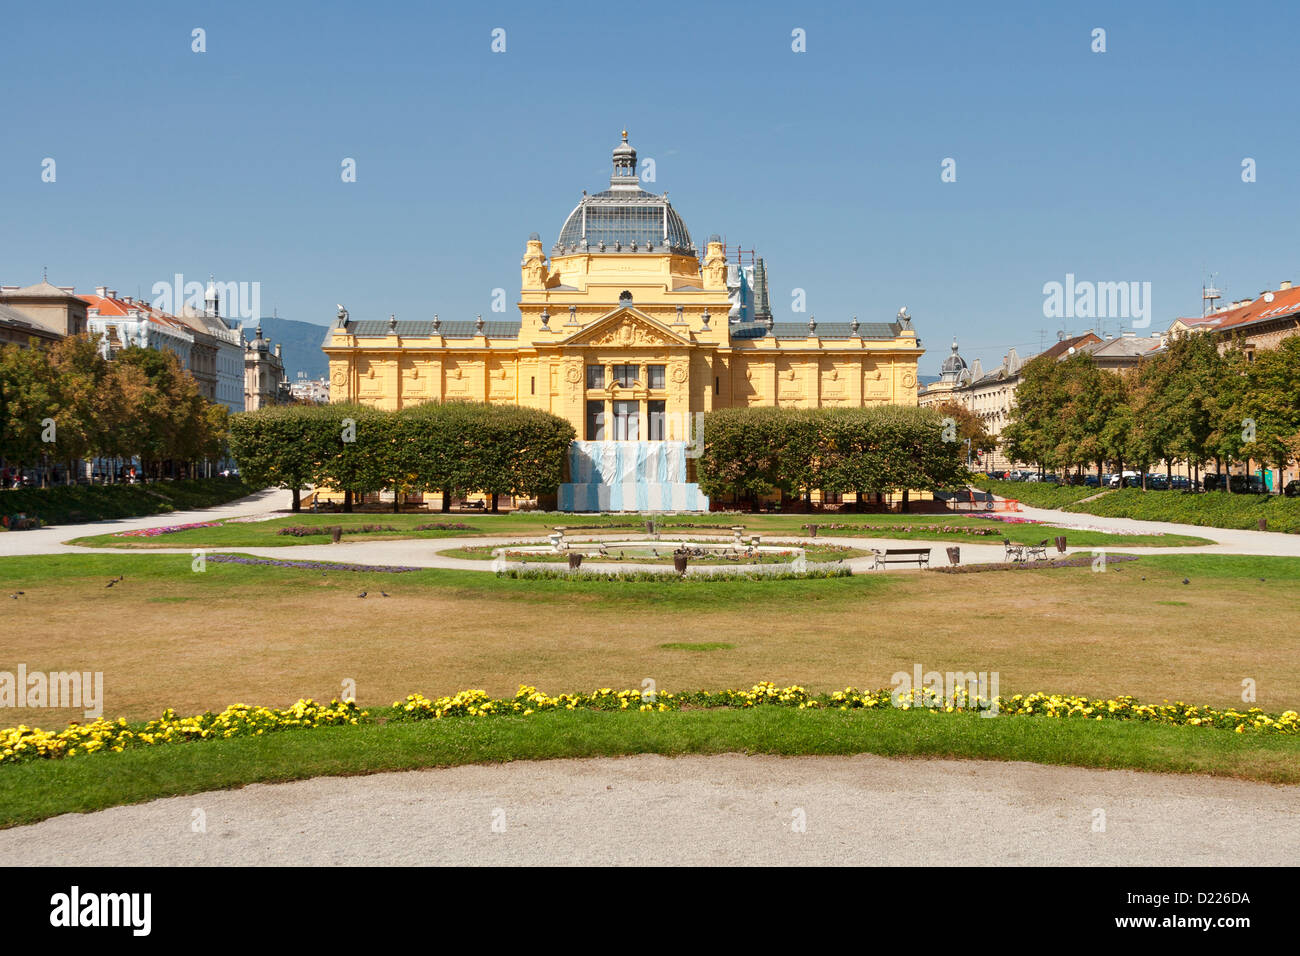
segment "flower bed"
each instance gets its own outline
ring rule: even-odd
[[[388,525],[377,525],[367,524],[354,526],[287,526],[279,528],[276,532],[277,535],[300,537],[315,536],[329,536],[336,530],[345,535],[350,534],[397,532],[398,529]]]
[[[0,763],[14,763],[42,758],[51,759],[105,751],[115,752],[142,747],[197,741],[261,735],[270,732],[357,723],[366,714],[351,701],[322,704],[303,698],[288,709],[272,709],[235,703],[217,715],[209,712],[197,716],[180,718],[169,707],[160,718],[133,729],[123,717],[115,721],[99,719],[87,724],[73,724],[61,732],[45,731],[23,725],[0,731]]]
[[[1001,535],[999,529],[963,526],[933,525],[875,525],[834,523],[826,524],[819,523],[815,526],[819,532],[841,530],[899,533],[912,533],[916,532],[958,534],[973,536]],[[801,526],[803,530],[810,531],[815,525],[807,524]]]
[[[219,527],[221,522],[196,522],[171,526],[164,526],[142,529],[131,530],[113,533],[115,537],[154,537],[199,528]]]
[[[771,705],[811,709],[940,709],[950,713],[990,710],[992,703],[956,688],[952,702],[940,703],[925,688],[896,693],[889,689],[864,692],[851,687],[829,694],[814,695],[797,685],[781,688],[770,682],[760,682],[747,691],[727,690],[719,692],[660,693],[649,699],[639,690],[598,689],[590,694],[545,695],[533,687],[522,684],[514,698],[492,699],[483,690],[465,690],[453,696],[431,700],[416,693],[393,703],[399,720],[415,720],[465,716],[528,715],[545,710],[630,710],[662,712],[680,710],[685,706],[712,708],[748,708]],[[1037,693],[996,698],[999,716],[1031,716],[1101,720],[1133,720],[1167,724],[1286,734],[1300,733],[1300,715],[1295,710],[1272,716],[1258,708],[1221,710],[1179,702],[1148,705],[1127,696],[1107,700],[1071,695]]]
[[[682,575],[674,572],[667,565],[664,572],[648,571],[616,571],[608,572],[568,571],[557,569],[523,569],[511,568],[496,572],[496,577],[523,580],[601,581],[614,582],[652,582],[669,584],[715,580],[773,581],[835,578],[852,576],[852,571],[846,566],[809,570],[804,572],[780,571],[763,572],[716,565],[700,565],[712,569],[703,573]],[[780,565],[765,565],[770,568]]]
[[[936,567],[928,569],[936,572],[952,574],[1041,569],[1090,567],[1096,559],[1093,555],[1077,554],[1067,558],[1050,559],[1045,561],[998,562]],[[1105,560],[1106,564],[1137,561],[1139,556],[1107,553]]]
[[[523,716],[558,710],[666,712],[692,708],[748,708],[768,706],[845,711],[863,709],[921,709],[954,713],[991,710],[993,703],[956,687],[951,699],[941,700],[925,689],[861,691],[851,687],[831,693],[815,695],[796,685],[780,688],[770,682],[760,682],[749,689],[646,695],[640,690],[601,688],[587,694],[548,695],[523,684],[513,698],[492,698],[484,690],[464,690],[454,695],[430,699],[417,693],[393,703],[389,720],[410,721],[464,717]],[[143,747],[262,735],[286,730],[357,724],[371,719],[369,711],[360,710],[354,702],[333,700],[326,706],[304,698],[287,709],[273,709],[235,703],[220,713],[178,718],[171,709],[143,726],[101,719],[55,732],[21,726],[0,731],[0,764],[62,758],[103,751],[116,752]],[[996,697],[998,717],[1131,721],[1266,734],[1300,734],[1300,714],[1293,710],[1271,715],[1258,708],[1224,710],[1182,703],[1143,704],[1128,695],[1106,700],[1074,695],[1038,693]]]

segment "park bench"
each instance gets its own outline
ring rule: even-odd
[[[907,563],[916,562],[919,567],[928,567],[931,550],[930,548],[915,548],[913,549],[888,549],[882,550],[872,549],[874,557],[873,570],[892,563]]]

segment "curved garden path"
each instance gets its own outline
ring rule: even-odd
[[[501,545],[519,542],[545,542],[545,537],[515,534],[432,539],[426,538],[280,547],[232,547],[210,549],[266,557],[467,570],[491,571],[491,561],[456,558],[442,552],[469,545]],[[1125,554],[1234,554],[1300,556],[1300,535],[1227,529],[1076,514],[1047,509],[1025,508],[1017,515],[1068,528],[1147,534],[1164,533],[1192,535],[1213,540],[1215,544],[1190,547],[1117,547],[1109,550]],[[193,522],[288,512],[290,496],[286,490],[273,489],[215,508],[0,534],[0,556],[70,553],[122,553],[122,549],[91,549],[64,543],[83,536]],[[947,542],[821,535],[817,542],[860,548],[909,548],[931,546],[931,566],[947,566],[946,546],[959,545],[963,563],[1002,561],[1003,549],[1001,543]],[[634,570],[666,571],[665,565],[620,563],[605,564],[587,559],[582,568],[597,571]],[[868,571],[874,560],[869,555],[844,562],[856,573]],[[765,540],[811,543],[812,539],[795,535],[764,533]],[[146,554],[190,554],[191,548],[148,548]],[[1094,554],[1098,547],[1068,548],[1069,554]],[[686,535],[662,534],[665,543]],[[908,569],[908,565],[891,565],[891,570]],[[597,533],[582,533],[579,537],[602,537]],[[708,568],[696,566],[691,571],[707,573]],[[627,531],[609,535],[626,539]],[[722,540],[727,535],[699,535]]]

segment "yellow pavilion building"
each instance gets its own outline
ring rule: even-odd
[[[518,317],[510,320],[353,320],[343,308],[322,346],[329,359],[331,401],[356,401],[386,409],[435,400],[464,400],[534,406],[570,420],[579,438],[570,462],[574,484],[566,503],[575,510],[707,508],[699,492],[627,485],[684,484],[686,459],[671,449],[690,440],[699,415],[715,408],[760,405],[804,407],[916,404],[920,344],[905,309],[890,322],[775,322],[771,313],[764,260],[732,261],[717,234],[710,237],[701,256],[682,218],[666,197],[645,191],[637,174],[637,155],[625,133],[615,150],[609,189],[584,196],[562,225],[548,257],[536,232],[527,240],[522,261]]]

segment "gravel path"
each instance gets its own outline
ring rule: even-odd
[[[470,545],[494,545],[528,541],[544,542],[546,538],[516,534],[448,539],[412,539],[282,547],[219,548],[255,556],[482,571],[491,571],[491,562],[458,558],[438,552]],[[156,516],[60,526],[0,536],[0,556],[69,553],[122,553],[122,549],[86,548],[63,543],[75,538],[118,531],[235,517],[268,516],[277,511],[287,512],[290,496],[286,490],[268,490],[218,508]],[[1300,536],[1269,532],[1241,531],[1082,515],[1044,509],[1025,508],[1020,516],[1062,526],[1130,533],[1175,533],[1214,539],[1215,544],[1196,547],[1151,548],[1133,547],[1107,549],[1118,554],[1244,554],[1300,556]],[[921,542],[905,539],[821,536],[816,541],[859,548],[898,548],[931,547],[931,567],[948,566],[947,546],[959,545],[963,564],[1002,561],[1005,553],[995,537],[988,543],[966,542]],[[665,565],[605,564],[589,559],[583,563],[584,570],[670,571]],[[874,560],[869,555],[844,562],[857,574],[869,571]],[[765,540],[812,543],[812,539],[794,535],[765,534]],[[142,553],[191,555],[191,548],[149,548]],[[1094,554],[1098,547],[1070,548],[1068,554]],[[890,571],[915,569],[915,565],[890,565]],[[709,573],[709,567],[695,566],[692,573]],[[688,535],[665,534],[664,542]],[[601,537],[593,531],[581,537]],[[724,534],[703,537],[729,538]]]
[[[10,865],[119,865],[622,864],[1109,865],[1290,865],[1300,856],[1300,788],[1200,777],[986,762],[893,759],[873,756],[789,758],[731,755],[668,758],[659,756],[512,763],[251,786],[60,818],[0,832],[0,855]],[[205,832],[194,832],[195,810],[204,813]],[[1104,814],[1104,833],[1093,830]]]

